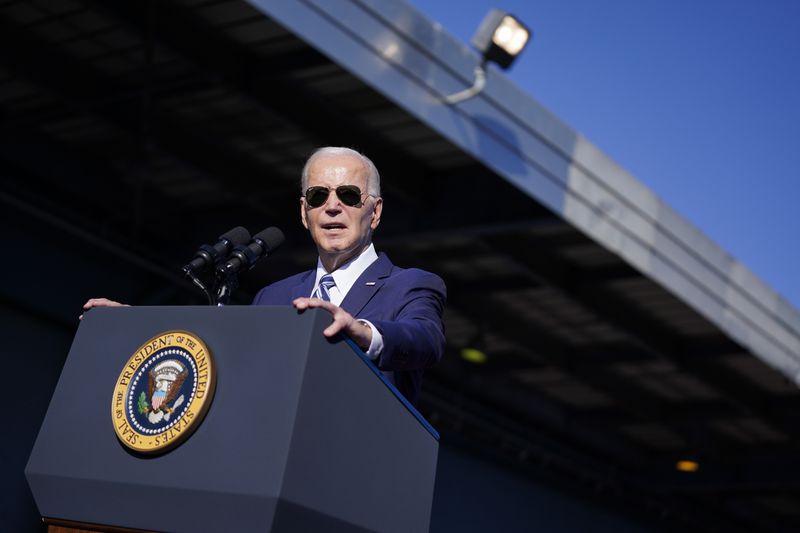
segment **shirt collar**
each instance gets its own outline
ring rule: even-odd
[[[378,257],[372,242],[367,249],[335,270],[331,274],[334,279],[337,288],[343,296],[347,294],[356,281],[361,275]],[[320,278],[324,275],[328,273],[323,266],[320,259],[318,258],[314,288],[318,286]]]

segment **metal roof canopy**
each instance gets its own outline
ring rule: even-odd
[[[239,222],[254,230],[270,222],[285,227],[289,248],[243,280],[244,292],[313,264],[314,254],[297,220],[297,180],[302,161],[315,146],[334,143],[356,146],[375,160],[384,178],[386,215],[375,241],[397,264],[422,267],[443,275],[449,286],[447,330],[451,355],[426,380],[422,407],[445,437],[582,494],[622,508],[635,501],[643,514],[667,516],[678,524],[732,529],[796,527],[800,521],[798,445],[800,394],[795,384],[800,353],[800,314],[674,212],[642,185],[494,70],[482,95],[453,108],[441,104],[440,97],[470,85],[476,55],[405,3],[370,1],[139,1],[0,0],[0,44],[13,52],[0,60],[0,166],[6,178],[0,197],[5,206],[58,231],[55,238],[84,240],[97,264],[125,263],[142,304],[181,300],[163,285],[177,286],[166,264],[180,265],[197,244]],[[483,347],[490,360],[480,367],[458,360],[459,348]],[[673,471],[675,458],[700,457],[702,470],[691,478]]]
[[[501,176],[639,270],[672,291],[741,344],[793,380],[800,378],[800,313],[745,268],[708,239],[579,134],[564,125],[495,70],[484,94],[456,107],[444,106],[439,98],[469,84],[477,55],[405,4],[365,0],[338,2],[283,2],[249,0],[342,65]]]

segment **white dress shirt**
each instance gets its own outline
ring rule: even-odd
[[[361,275],[378,257],[373,244],[371,245],[359,255],[355,257],[337,269],[330,273],[335,281],[335,286],[329,289],[330,302],[339,307],[349,291]],[[383,349],[383,342],[382,335],[372,323],[366,320],[357,319],[369,326],[372,331],[372,340],[365,354],[372,360],[377,359]],[[311,297],[319,297],[319,280],[328,273],[322,264],[320,259],[318,259],[315,282]]]

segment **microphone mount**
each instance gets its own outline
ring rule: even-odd
[[[260,260],[268,256],[283,243],[285,238],[283,232],[276,227],[268,227],[254,236],[249,244],[236,246],[225,263],[218,266],[216,272],[217,274],[216,305],[227,305],[233,292],[239,285],[238,276],[239,272],[249,270]]]
[[[225,305],[229,303],[233,291],[239,287],[238,274],[251,268],[260,260],[270,254],[284,242],[284,236],[281,230],[275,227],[267,228],[251,238],[249,232],[240,226],[221,236],[214,246],[204,245],[200,247],[192,261],[183,267],[184,274],[206,295],[209,305]]]

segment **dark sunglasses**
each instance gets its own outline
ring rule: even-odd
[[[314,186],[307,189],[304,195],[307,204],[312,208],[316,208],[322,206],[327,200],[331,190],[335,190],[336,195],[344,205],[352,207],[360,207],[362,203],[362,196],[367,193],[362,193],[359,187],[352,185],[343,185],[332,189],[321,186]]]

